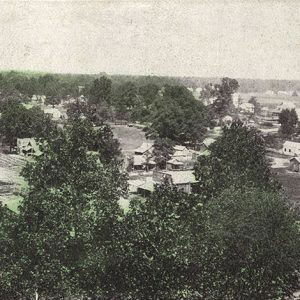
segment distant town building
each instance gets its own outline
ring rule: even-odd
[[[163,184],[167,182],[172,186],[176,187],[179,190],[189,194],[192,193],[194,185],[197,183],[193,170],[165,170],[161,171],[153,171],[153,178],[148,178],[141,184],[137,188],[137,193],[144,195],[146,195],[153,192],[155,185],[159,185]]]
[[[146,143],[142,143],[142,145],[134,150],[135,155],[141,155],[152,154],[153,148],[153,142],[148,142]]]
[[[287,141],[283,143],[283,146],[282,153],[289,156],[300,156],[300,144],[299,142]]]
[[[56,108],[51,107],[48,107],[44,108],[44,113],[50,115],[52,120],[54,121],[58,121],[62,119],[64,116],[61,111]]]
[[[38,156],[42,154],[42,153],[40,150],[39,146],[35,140],[36,139],[30,138],[18,138],[17,141],[17,150],[18,154],[26,156]]]
[[[253,104],[251,103],[242,103],[239,108],[240,108],[241,112],[243,113],[250,114],[254,114],[254,110],[255,108]]]
[[[274,91],[270,90],[268,90],[264,93],[267,95],[270,95],[271,96],[275,94]]]
[[[294,172],[299,172],[300,160],[300,158],[298,157],[294,157],[290,159],[289,169]]]

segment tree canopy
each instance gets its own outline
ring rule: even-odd
[[[158,136],[161,138],[167,138],[177,143],[182,144],[187,143],[194,144],[202,140],[210,121],[207,111],[203,104],[195,100],[192,94],[183,86],[166,86],[164,90],[163,97],[157,100],[154,104],[152,119],[152,124],[149,129],[149,134]]]
[[[281,125],[281,126],[280,130],[283,135],[291,136],[294,132],[295,133],[296,126],[298,123],[298,116],[295,109],[290,110],[288,109],[283,109],[279,115],[279,122]]]

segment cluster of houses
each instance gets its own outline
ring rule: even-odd
[[[173,148],[173,153],[168,161],[166,161],[166,165],[164,169],[160,169],[156,163],[156,159],[153,153],[154,147],[153,141],[144,143],[134,151],[133,155],[128,157],[128,168],[130,180],[129,179],[130,191],[133,193],[138,193],[144,195],[153,192],[155,186],[163,183],[167,181],[170,184],[177,187],[177,189],[190,194],[193,190],[193,185],[197,182],[195,178],[193,168],[198,156],[201,155],[209,155],[208,147],[215,141],[213,138],[206,138],[199,147],[197,151],[193,150],[181,145],[175,145]]]

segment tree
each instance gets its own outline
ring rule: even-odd
[[[47,96],[45,102],[46,105],[51,105],[54,109],[55,105],[59,105],[61,103],[61,99],[59,97],[53,96]]]
[[[120,239],[120,245],[116,250],[114,256],[114,267],[111,271],[114,276],[111,281],[116,283],[116,295],[123,299],[195,299],[192,292],[189,288],[189,279],[187,273],[190,262],[189,257],[189,250],[194,246],[190,243],[192,236],[190,229],[190,220],[192,220],[194,211],[192,207],[197,207],[197,200],[193,195],[189,195],[167,186],[157,187],[153,194],[147,199],[133,199],[130,204],[130,209],[125,216],[123,224],[123,233]],[[201,211],[201,204],[199,208]]]
[[[140,87],[139,87],[138,91],[140,96],[142,96],[143,100],[144,103],[147,107],[153,103],[156,98],[157,94],[158,94],[159,88],[157,85],[153,84],[149,83],[151,84],[144,85]]]
[[[1,267],[6,266],[5,280],[3,289],[12,291],[16,288],[20,298],[31,298],[35,294],[42,298],[62,298],[70,296],[100,296],[105,294],[105,283],[104,276],[109,252],[119,229],[119,220],[122,216],[118,201],[120,197],[125,195],[127,190],[126,175],[120,172],[117,158],[108,158],[107,148],[112,149],[111,144],[103,145],[111,140],[104,127],[101,133],[102,140],[97,139],[98,135],[87,121],[77,119],[65,130],[58,131],[56,137],[48,140],[43,147],[43,155],[28,163],[22,172],[29,185],[28,191],[21,204],[17,223],[11,227],[13,244],[6,253],[10,250],[19,255],[16,265],[3,261],[1,255],[0,262]],[[14,273],[16,277],[7,277],[14,268],[21,271]]]
[[[223,116],[228,113],[232,106],[232,94],[236,92],[239,88],[239,84],[237,80],[226,77],[222,79],[221,84],[216,84],[214,87],[216,98],[216,99],[213,104],[213,107],[217,116]]]
[[[210,122],[206,108],[199,102],[195,100],[193,96],[185,87],[177,86],[166,86],[163,97],[155,102],[153,109],[152,124],[149,129],[149,132],[153,133],[161,138],[168,138],[179,144],[188,143],[193,145],[202,139]]]
[[[260,188],[238,189],[233,187],[223,191],[205,207],[205,225],[204,236],[200,234],[202,249],[207,249],[203,254],[196,246],[194,250],[196,256],[200,253],[198,257],[199,273],[195,272],[194,277],[195,289],[202,288],[204,279],[206,287],[203,295],[205,299],[282,299],[286,297],[290,297],[295,290],[299,289],[298,274],[300,258],[299,250],[300,242],[300,236],[295,217],[280,194],[276,192],[264,191]],[[207,272],[203,278],[203,269]]]
[[[99,79],[95,79],[93,82],[91,87],[89,91],[89,101],[90,103],[99,105],[104,104],[110,104],[111,99],[111,95],[112,81],[108,78],[102,75]]]
[[[153,148],[154,147],[153,151],[154,159],[157,165],[160,169],[165,169],[166,167],[166,162],[171,159],[171,155],[174,153],[174,149],[173,148],[175,145],[175,143],[171,140],[167,138],[161,139],[162,138],[157,138],[154,142]]]
[[[298,122],[298,116],[295,110],[295,109],[290,110],[288,109],[283,109],[279,115],[279,122],[281,125],[281,133],[288,136],[292,135],[295,131],[296,126]]]
[[[260,114],[261,110],[261,106],[259,102],[257,101],[257,97],[252,96],[249,100],[248,103],[250,103],[254,105],[254,113],[255,115]]]
[[[222,136],[209,146],[210,156],[200,156],[195,166],[195,173],[196,177],[199,182],[197,186],[199,193],[203,194],[208,199],[219,194],[219,192],[231,186],[240,187],[255,186],[259,186],[265,189],[276,189],[279,187],[276,181],[271,174],[268,162],[266,158],[266,153],[264,141],[257,131],[253,128],[249,129],[238,121],[232,123],[230,128],[224,127]]]
[[[137,101],[137,88],[133,82],[128,81],[124,83],[119,86],[116,92],[116,103],[115,103],[117,110],[122,111],[125,109],[127,110],[132,109],[135,105]]]
[[[0,121],[0,131],[1,135],[5,137],[5,140],[11,148],[16,146],[17,138],[30,138],[35,137],[37,138],[44,137],[50,134],[55,128],[53,123],[47,115],[39,108],[35,108],[27,109],[22,105],[15,101],[8,101],[7,104],[2,107],[2,113]]]

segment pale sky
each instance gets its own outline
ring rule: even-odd
[[[0,1],[0,69],[28,70],[79,73],[93,73],[155,75],[213,77],[228,76],[238,78],[292,79],[300,79],[300,0],[201,0],[137,1],[133,0],[89,1],[19,1]]]

